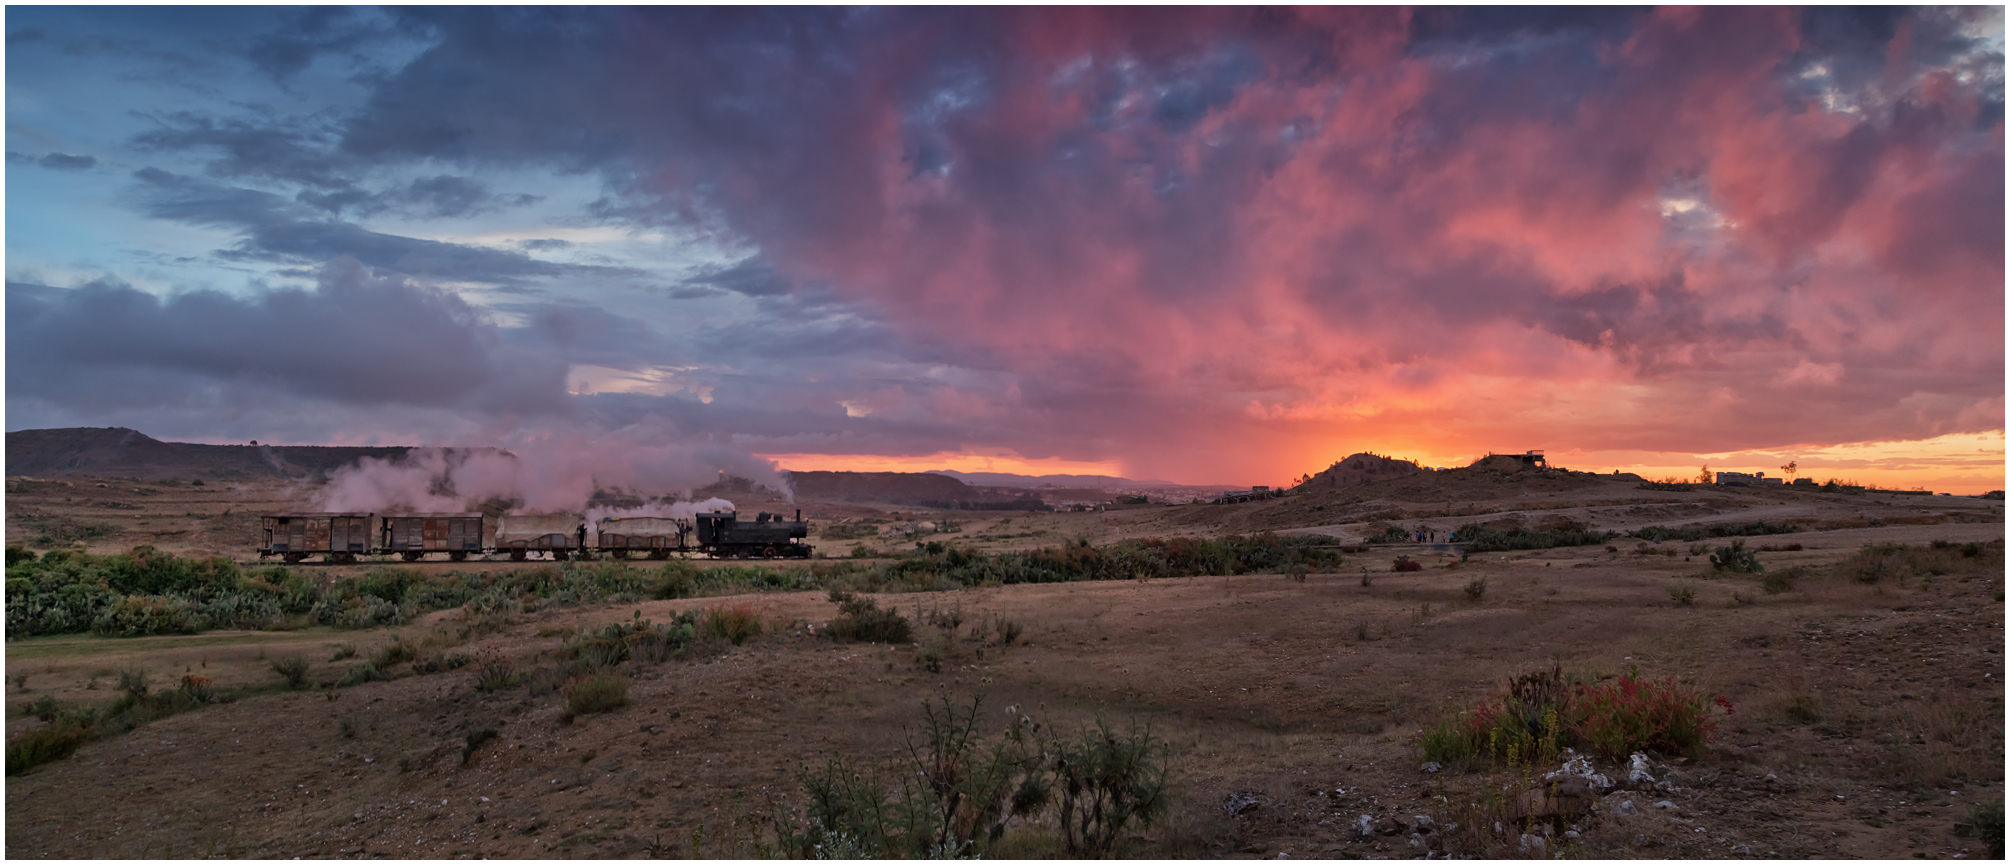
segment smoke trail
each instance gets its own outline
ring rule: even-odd
[[[778,474],[773,463],[723,445],[644,440],[626,433],[567,433],[509,441],[508,448],[415,448],[399,459],[366,458],[337,470],[312,499],[321,510],[338,512],[450,512],[475,510],[491,498],[515,501],[520,512],[584,512],[596,490],[615,491],[648,497],[690,498],[691,491],[717,481],[722,474],[745,478],[793,498],[793,488]],[[730,510],[732,503],[714,499]]]

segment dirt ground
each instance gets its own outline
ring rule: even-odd
[[[299,652],[313,662],[310,679],[331,680],[395,636],[453,644],[458,610],[381,631],[226,632],[130,639],[66,636],[7,643],[9,738],[39,723],[21,712],[30,699],[108,703],[118,670],[145,667],[159,683],[192,674],[267,692],[164,719],[7,781],[8,857],[604,857],[756,855],[771,807],[801,798],[795,772],[834,753],[893,759],[920,721],[923,699],[981,697],[988,734],[1004,729],[1010,706],[1065,730],[1102,717],[1146,724],[1168,744],[1178,804],[1134,851],[1148,856],[1421,857],[1444,849],[1446,832],[1411,834],[1412,814],[1472,824],[1476,791],[1514,775],[1423,771],[1414,732],[1534,668],[1679,677],[1735,705],[1702,757],[1653,767],[1661,786],[1603,796],[1574,839],[1549,838],[1547,852],[1586,857],[1900,858],[1986,855],[1987,844],[1954,831],[1968,804],[2003,797],[2003,575],[2000,568],[1958,571],[1923,583],[1865,585],[1833,573],[1833,565],[1868,542],[1990,541],[2004,537],[2000,502],[1951,497],[1833,496],[1787,490],[1662,492],[1567,480],[1554,489],[1508,485],[1491,498],[1427,499],[1424,488],[1214,506],[1146,506],[1090,513],[964,515],[961,533],[922,537],[995,549],[1144,536],[1266,530],[1320,532],[1350,542],[1378,519],[1448,528],[1473,520],[1571,518],[1603,528],[1787,518],[1825,529],[1747,539],[1804,549],[1759,553],[1768,570],[1810,566],[1794,591],[1765,595],[1755,577],[1711,575],[1699,556],[1636,555],[1632,543],[1459,557],[1444,546],[1399,545],[1348,556],[1338,572],[1018,586],[879,597],[916,620],[923,640],[941,634],[921,613],[961,610],[941,673],[917,665],[915,647],[833,643],[813,633],[837,613],[820,592],[543,610],[454,651],[497,650],[527,666],[548,665],[565,629],[745,601],[759,608],[768,630],[740,647],[714,643],[700,658],[638,666],[626,708],[563,722],[564,695],[477,691],[464,670],[325,691],[280,692],[268,659]],[[244,558],[257,511],[291,508],[299,490],[9,479],[9,542],[92,520],[120,527],[83,540],[99,553],[143,543]],[[972,635],[1000,618],[1026,626],[1015,646]],[[466,734],[484,728],[501,734],[462,759]],[[1424,561],[1424,571],[1389,573],[1396,554]],[[1021,855],[1053,855],[1034,830]],[[1673,604],[1670,586],[1693,587],[1694,605]],[[875,550],[910,544],[906,535],[874,540]],[[344,642],[357,648],[355,660],[329,660]],[[1463,591],[1476,578],[1488,580],[1479,602]],[[1359,816],[1395,832],[1356,832]],[[841,556],[851,539],[819,546]]]

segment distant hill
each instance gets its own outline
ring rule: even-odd
[[[10,476],[37,476],[80,475],[133,478],[142,480],[195,479],[320,478],[363,457],[393,458],[412,450],[411,446],[361,447],[217,445],[163,442],[134,430],[114,427],[29,430],[6,433],[6,474]]]
[[[1334,464],[1297,488],[1308,491],[1345,489],[1378,481],[1407,477],[1422,472],[1412,461],[1399,460],[1368,453],[1356,453]]]
[[[972,487],[957,478],[931,473],[810,471],[785,471],[793,483],[797,499],[833,502],[873,502],[947,508],[993,508],[1032,507],[1042,502],[1036,493],[993,488]]]
[[[1121,477],[1098,475],[1056,474],[1033,476],[1009,473],[987,472],[962,472],[951,470],[933,470],[926,473],[952,477],[974,486],[1013,487],[1029,488],[1036,487],[1053,487],[1087,489],[1180,487],[1184,485],[1162,480],[1137,480]]]

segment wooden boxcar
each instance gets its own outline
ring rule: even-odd
[[[353,562],[358,555],[371,553],[375,522],[374,514],[364,513],[283,513],[262,516],[260,557],[280,556],[289,563],[302,562],[309,554],[322,554],[326,562]]]
[[[597,548],[619,559],[625,559],[634,554],[644,554],[653,559],[665,559],[673,552],[685,549],[685,535],[689,527],[684,521],[658,517],[630,517],[626,518],[603,518],[597,524]]]
[[[480,513],[429,513],[382,516],[382,551],[389,553],[397,553],[406,561],[417,561],[427,553],[446,552],[452,561],[464,561],[470,552],[482,552],[486,541],[484,515]]]
[[[510,514],[498,518],[496,547],[499,551],[508,553],[513,560],[525,560],[531,552],[548,551],[553,559],[562,559],[579,551],[583,544],[584,519],[577,514]]]

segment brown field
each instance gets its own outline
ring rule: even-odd
[[[154,722],[7,781],[6,852],[10,857],[752,857],[770,849],[772,812],[801,804],[797,770],[834,754],[897,760],[928,699],[982,697],[984,733],[1004,730],[1010,706],[1063,731],[1103,718],[1145,724],[1168,745],[1174,803],[1166,819],[1130,839],[1131,855],[1287,858],[1522,854],[1515,843],[1475,829],[1503,815],[1474,804],[1489,785],[1526,783],[1527,770],[1425,773],[1413,733],[1528,671],[1557,665],[1581,679],[1626,672],[1677,677],[1735,705],[1701,755],[1655,762],[1662,788],[1612,792],[1547,852],[1580,857],[1897,858],[1987,855],[1986,841],[1956,832],[1970,804],[2004,796],[2002,553],[1960,559],[1933,578],[1860,583],[1840,563],[1868,542],[1996,541],[2004,536],[2000,502],[1954,497],[1824,494],[1790,490],[1655,492],[1612,480],[1550,472],[1522,477],[1415,477],[1332,493],[1225,506],[1143,506],[1069,514],[954,514],[960,533],[867,537],[866,549],[881,553],[927,539],[994,550],[1154,536],[1309,530],[1354,542],[1379,520],[1444,529],[1479,520],[1536,525],[1563,518],[1601,528],[1785,519],[1821,530],[1747,538],[1749,547],[1801,543],[1803,550],[1758,553],[1770,572],[1802,566],[1794,590],[1768,595],[1756,576],[1712,574],[1702,554],[1640,554],[1636,542],[1460,557],[1444,546],[1391,545],[1348,556],[1335,572],[1028,585],[878,596],[914,619],[918,641],[947,640],[940,673],[922,668],[915,645],[837,644],[814,634],[837,613],[822,593],[768,594],[535,611],[493,632],[461,635],[461,612],[447,610],[397,630],[238,632],[124,639],[66,635],[8,642],[8,738],[41,725],[22,711],[31,699],[107,703],[120,670],[145,668],[159,684],[190,674],[261,692]],[[329,682],[400,635],[433,651],[496,651],[525,670],[549,666],[566,629],[743,602],[758,609],[766,630],[739,647],[714,641],[688,659],[637,666],[625,708],[565,720],[565,694],[534,685],[482,693],[464,669],[334,689],[282,692],[269,660],[300,652],[315,682]],[[299,507],[307,488],[276,483],[178,484],[74,478],[8,481],[8,542],[42,537],[113,553],[144,542],[174,552],[250,558],[258,512]],[[1061,855],[1052,826],[1017,826],[986,858]],[[810,502],[806,515],[935,520],[938,513]],[[1018,643],[1001,647],[988,625],[1003,618],[1025,625]],[[1384,819],[1430,815],[1439,831],[1412,835]],[[925,625],[928,612],[961,610],[955,629]],[[1392,831],[1360,837],[1352,826],[1361,814]],[[862,541],[811,539],[834,558]],[[467,733],[499,732],[462,760]],[[1423,562],[1420,572],[1390,573],[1397,554]],[[1256,804],[1229,815],[1223,802],[1250,793]],[[1488,588],[1477,602],[1463,588],[1483,577]],[[1670,589],[1687,587],[1695,602],[1677,606]],[[339,579],[371,565],[323,569]],[[330,661],[345,642],[357,656]]]

